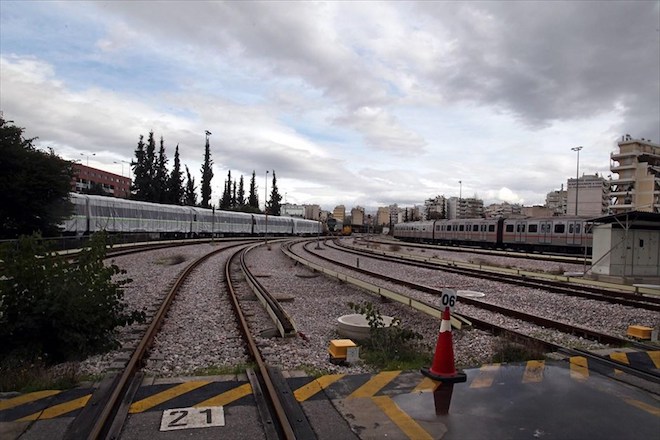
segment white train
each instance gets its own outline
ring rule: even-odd
[[[276,235],[317,235],[322,227],[318,221],[290,217],[268,216],[267,221],[265,215],[228,211],[215,210],[189,206],[168,205],[130,200],[111,197],[70,193],[70,199],[74,206],[74,214],[61,225],[63,232],[70,235],[82,235],[104,230],[113,233],[142,233],[159,234],[165,236],[243,236]]]
[[[570,216],[558,217],[494,219],[432,220],[395,224],[394,229],[394,237],[405,240],[452,245],[456,244],[495,248],[508,248],[532,251],[551,251],[581,253],[585,251],[591,252],[593,238],[588,217]]]

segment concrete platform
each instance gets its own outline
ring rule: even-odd
[[[660,438],[660,393],[657,384],[644,390],[633,387],[621,381],[626,375],[615,370],[605,374],[594,370],[577,358],[570,361],[533,361],[517,364],[489,365],[467,370],[467,382],[455,384],[449,414],[436,416],[433,393],[437,384],[416,371],[396,371],[357,375],[330,375],[313,378],[292,374],[286,380],[320,440],[383,439],[585,439]],[[243,377],[217,378],[196,377],[146,382],[138,391],[122,434],[121,439],[173,439],[180,438],[205,439],[253,439],[266,438],[249,384]],[[2,439],[22,438],[55,440],[63,436],[67,426],[81,408],[89,389],[80,389],[49,395],[30,401],[27,396],[0,401],[0,432]],[[161,430],[166,411],[176,408],[223,407],[224,424],[165,432]]]

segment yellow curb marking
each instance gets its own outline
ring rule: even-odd
[[[523,383],[540,383],[543,379],[543,375],[544,371],[545,363],[544,361],[531,360],[527,362],[527,363],[523,377]]]
[[[480,368],[478,376],[473,380],[469,387],[470,388],[485,388],[491,386],[500,368],[500,364],[498,363],[484,365]]]
[[[408,414],[401,410],[391,398],[387,396],[376,396],[371,399],[410,439],[421,440],[431,440],[434,438],[408,415]]]
[[[586,358],[581,356],[575,356],[570,358],[570,378],[577,380],[586,380],[589,376],[588,363]]]
[[[437,386],[439,382],[437,382],[427,377],[425,377],[412,391],[413,393],[422,392],[434,391]]]
[[[657,417],[660,417],[660,408],[656,407],[653,406],[643,402],[633,399],[624,399],[627,403],[638,408],[643,410]]]
[[[231,390],[225,392],[216,396],[210,398],[204,401],[192,406],[196,407],[203,407],[224,406],[229,404],[245,396],[252,394],[252,389],[250,383],[245,383]]]
[[[651,351],[647,352],[647,353],[649,357],[650,357],[654,364],[656,368],[660,368],[660,351]]]
[[[308,399],[338,380],[345,376],[345,374],[335,374],[333,375],[325,375],[320,377],[301,387],[294,391],[294,395],[299,403]]]
[[[129,411],[130,414],[143,412],[164,402],[201,387],[211,383],[210,381],[193,381],[189,382],[186,382],[170,388],[166,390],[131,404]]]
[[[400,371],[391,371],[387,372],[383,372],[378,374],[373,377],[367,382],[352,393],[346,398],[358,398],[371,397],[374,395],[400,374]]]
[[[84,407],[89,399],[91,398],[92,394],[88,394],[75,400],[52,406],[33,414],[29,415],[17,420],[18,422],[48,419],[54,418],[67,413]]]
[[[15,407],[23,404],[32,402],[41,399],[55,395],[62,392],[59,390],[43,390],[45,391],[40,391],[29,393],[19,396],[5,400],[0,401],[0,410],[3,410]]]

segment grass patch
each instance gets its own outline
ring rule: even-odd
[[[77,387],[83,378],[78,373],[76,365],[72,363],[60,365],[55,367],[49,367],[41,360],[30,362],[16,358],[11,357],[4,359],[0,365],[0,392],[18,391],[24,393],[42,390],[49,390],[53,389],[62,390]]]
[[[522,343],[516,342],[506,339],[499,338],[494,347],[494,352],[491,363],[498,363],[521,362],[531,360],[539,360],[545,358],[544,351],[542,347],[532,343]]]
[[[244,374],[247,368],[254,368],[257,366],[254,364],[240,364],[238,365],[228,365],[212,366],[204,368],[194,370],[192,375],[199,376],[207,376]]]
[[[381,351],[365,348],[360,354],[363,361],[368,365],[373,366],[380,370],[418,370],[423,367],[428,367],[432,362],[432,355],[427,351],[411,347],[402,351],[398,352],[396,358],[391,358]]]

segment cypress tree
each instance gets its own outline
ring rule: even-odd
[[[133,169],[133,178],[131,191],[133,196],[136,200],[145,201],[146,199],[148,177],[147,172],[145,146],[143,139],[143,135],[140,135],[138,143],[135,152],[135,161],[130,162]]]
[[[167,193],[168,187],[168,179],[167,164],[168,160],[165,151],[164,140],[161,135],[160,142],[160,146],[155,166],[155,178],[154,183],[155,201],[162,203],[166,203],[170,200]]]
[[[238,206],[237,205],[237,199],[236,190],[237,192],[236,184],[236,180],[234,180],[233,183],[231,199],[231,208],[235,210]]]
[[[156,202],[158,201],[156,197],[156,146],[154,136],[154,132],[150,131],[146,149],[145,159],[146,181],[145,201]]]
[[[209,140],[207,135],[206,140],[205,148],[204,161],[201,170],[201,206],[204,208],[210,208],[209,202],[211,198],[211,179],[213,178],[212,165],[213,163],[211,159],[210,150]]]
[[[197,199],[196,188],[194,178],[192,178],[188,168],[186,165],[187,182],[186,187],[184,193],[184,204],[188,206],[197,206]]]
[[[272,215],[276,216],[280,216],[281,210],[281,202],[282,198],[278,190],[276,180],[276,175],[274,169],[273,171],[272,188],[269,202],[268,203],[268,212]]]
[[[238,191],[237,192],[237,197],[236,202],[239,207],[241,207],[245,205],[245,192],[243,175],[240,176]]]
[[[168,180],[168,188],[167,192],[168,198],[168,203],[179,205],[183,204],[183,176],[181,172],[181,167],[179,155],[179,147],[177,143],[174,158],[174,166],[172,171]]]
[[[257,193],[256,180],[256,175],[254,169],[253,171],[250,184],[250,189],[248,203],[249,207],[254,209],[259,210],[259,201]]]

